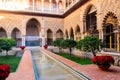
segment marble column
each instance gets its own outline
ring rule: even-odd
[[[120,51],[120,33],[118,31],[117,36],[117,45],[118,43],[117,47],[117,51]]]
[[[25,36],[22,36],[22,45],[25,46]]]
[[[99,33],[99,39],[102,39],[103,41],[103,29],[98,29]]]
[[[42,13],[44,10],[44,0],[42,0]]]
[[[52,10],[52,0],[49,0],[50,4],[50,13]]]
[[[57,8],[57,13],[59,13],[59,8],[58,10],[59,3],[58,5],[59,1],[57,0],[56,0]]]

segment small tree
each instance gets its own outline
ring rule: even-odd
[[[8,55],[8,51],[11,50],[11,46],[12,47],[9,42],[2,40],[0,44],[2,50],[6,50],[6,54]]]
[[[3,40],[7,42],[12,46],[16,46],[16,41],[12,38],[0,38]]]
[[[16,41],[12,38],[8,38],[8,42],[10,43],[12,47],[15,46],[16,46]]]
[[[8,51],[11,50],[12,46],[15,46],[16,43],[15,40],[14,40],[11,38],[0,38],[0,47],[1,51],[4,50],[6,50],[6,54],[8,55]]]
[[[77,42],[72,39],[67,39],[61,42],[61,47],[65,48],[69,48],[70,54],[72,53],[72,48],[74,48],[77,44]]]
[[[96,55],[96,51],[98,51],[101,47],[102,49],[103,44],[102,46],[102,41],[100,39],[93,36],[88,36],[78,42],[77,46],[75,47],[78,49],[85,51],[91,51],[92,52],[95,57]]]
[[[57,46],[59,49],[59,53],[61,50],[61,41],[62,43],[63,39],[55,39],[57,40],[53,41],[52,45],[55,46]]]

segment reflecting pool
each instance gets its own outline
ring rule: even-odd
[[[50,56],[41,51],[32,51],[32,54],[34,62],[36,66],[33,68],[36,68],[35,74],[37,71],[37,76],[38,76],[37,80],[89,80],[84,77],[82,77],[78,75],[73,71],[71,70],[65,65],[59,61],[56,60]]]

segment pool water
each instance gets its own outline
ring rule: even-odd
[[[56,61],[55,61],[50,57],[44,54],[43,52],[39,51],[33,51],[32,56],[33,54],[35,65],[36,63],[36,66],[39,78],[38,80],[83,80],[83,78],[79,78],[81,77],[71,72],[69,69],[65,68],[62,63],[60,64]]]

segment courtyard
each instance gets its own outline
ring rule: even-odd
[[[120,0],[0,0],[0,56],[1,60],[0,64],[10,64],[12,68],[15,67],[15,68],[9,70],[12,70],[10,74],[7,78],[7,80],[53,80],[53,78],[56,80],[72,80],[76,79],[81,80],[119,80],[120,68],[120,7]],[[103,71],[98,68],[97,65],[101,64],[106,61],[110,62],[103,65],[111,66],[108,71]],[[55,63],[61,63],[57,65],[51,65]],[[58,67],[63,65],[62,69]],[[36,53],[34,53],[35,51],[41,51]],[[60,54],[62,52],[65,54]],[[93,57],[95,59],[93,62]],[[10,55],[14,55],[14,57]],[[78,58],[73,58],[76,57]]]
[[[71,67],[83,74],[89,78],[88,80],[119,80],[120,76],[119,77],[120,71],[120,67],[115,66],[111,66],[109,71],[103,71],[99,69],[98,68],[95,64],[85,65],[81,65],[74,62],[70,60],[66,59],[51,52],[42,48],[41,50],[50,55],[60,60]],[[35,76],[34,73],[35,75],[33,68],[34,70],[32,60],[29,49],[26,49],[24,53],[20,63],[17,71],[13,73],[10,73],[9,78],[8,76],[7,80],[35,80]]]

